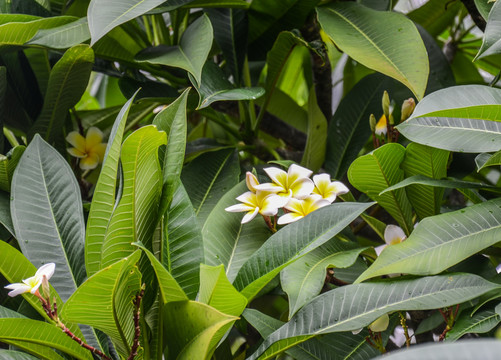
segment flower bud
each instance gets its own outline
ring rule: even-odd
[[[373,113],[372,115],[371,113],[370,118],[370,127],[372,132],[374,133],[376,128],[376,125],[377,121]]]
[[[403,121],[409,118],[414,110],[415,108],[415,102],[413,98],[409,98],[402,103],[401,116],[401,121]]]
[[[47,276],[45,275],[43,275],[42,279],[42,283],[43,297],[49,301],[50,297],[50,288]]]
[[[373,332],[381,332],[385,331],[388,327],[389,323],[389,318],[388,314],[385,314],[377,319],[372,323],[369,325],[369,329]]]
[[[385,90],[383,94],[382,101],[382,106],[383,112],[386,118],[389,119],[390,111],[390,100],[388,92]]]

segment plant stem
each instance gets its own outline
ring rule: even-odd
[[[408,327],[406,323],[406,318],[404,313],[400,312],[399,311],[400,321],[401,325],[404,331],[404,335],[406,340],[406,347],[409,348],[410,346],[410,338],[408,330]]]
[[[137,355],[137,351],[139,346],[140,328],[139,319],[140,321],[140,307],[142,298],[144,295],[145,288],[145,284],[143,284],[141,290],[136,296],[135,300],[133,301],[134,307],[135,305],[134,322],[135,330],[133,344],[131,348],[131,352],[127,360],[133,360]]]

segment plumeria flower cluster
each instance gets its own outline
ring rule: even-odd
[[[275,224],[282,225],[297,221],[312,212],[333,202],[337,196],[349,192],[348,188],[339,181],[332,182],[329,174],[319,174],[310,179],[313,172],[306,168],[294,164],[289,167],[287,172],[275,167],[263,169],[273,182],[260,184],[255,176],[250,172],[246,172],[246,183],[249,191],[236,198],[241,203],[229,207],[224,210],[231,212],[246,212],[241,222],[242,224],[251,221],[258,213],[262,215],[270,228],[275,229],[270,220],[270,216],[277,216],[279,209],[283,209],[284,214],[279,217]]]

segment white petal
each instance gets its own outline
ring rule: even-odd
[[[36,277],[42,277],[45,275],[48,281],[52,277],[55,271],[55,263],[48,263],[43,265],[37,270],[37,271],[35,274]]]
[[[274,182],[278,184],[282,184],[282,182],[280,179],[280,178],[285,177],[287,177],[287,173],[284,171],[278,168],[274,167],[269,167],[271,168],[264,168],[264,170],[267,174],[272,180]]]
[[[335,181],[330,184],[334,186],[334,190],[336,194],[337,195],[341,195],[349,192],[349,190],[346,185],[339,181]]]
[[[258,185],[259,185],[259,181],[257,179],[255,175],[250,172],[246,172],[246,184],[248,188],[250,191],[254,192],[256,191],[255,186]]]
[[[258,213],[259,209],[260,208],[256,207],[253,212],[249,212],[246,214],[244,216],[241,222],[242,224],[250,222],[256,215]]]
[[[296,221],[304,217],[303,215],[292,212],[283,215],[278,219],[277,224],[281,225],[291,223]]]
[[[226,208],[225,207],[225,211],[232,212],[244,212],[253,211],[254,207],[248,205],[242,204],[236,204]]]
[[[9,292],[8,295],[12,297],[16,296],[20,294],[30,292],[31,288],[31,287],[25,284],[19,283],[15,283],[5,286],[6,289],[13,290]]]
[[[275,193],[282,191],[284,191],[284,189],[282,186],[272,183],[262,183],[264,184],[255,185],[254,188],[255,190],[266,191],[272,192]]]
[[[288,175],[291,176],[294,174],[298,174],[300,178],[309,178],[312,174],[314,172],[306,168],[300,166],[296,164],[292,164],[289,168],[288,171]]]
[[[325,173],[321,174],[318,174],[313,176],[313,180],[315,184],[318,187],[320,187],[319,184],[326,183],[330,184],[331,183],[331,179],[329,174]]]
[[[376,252],[377,256],[381,256],[380,255],[383,250],[387,245],[385,244],[381,245],[380,245],[374,248],[375,252]]]
[[[315,186],[312,180],[308,178],[300,178],[295,181],[290,187],[293,192],[293,197],[297,198],[298,199],[303,199],[309,196],[312,192]]]
[[[406,236],[404,232],[399,226],[393,225],[388,225],[385,229],[384,236],[385,242],[388,244],[393,244],[398,243],[406,239]]]

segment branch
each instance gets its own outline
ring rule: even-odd
[[[479,12],[474,2],[474,0],[461,0],[470,15],[472,19],[476,25],[480,30],[485,31],[486,26],[486,22]]]
[[[142,298],[144,295],[145,287],[144,283],[140,291],[137,295],[133,303],[135,307],[134,320],[135,332],[134,337],[133,344],[131,348],[131,352],[127,360],[133,360],[138,353],[137,352],[139,346],[140,328],[139,319],[140,321],[140,307]]]

